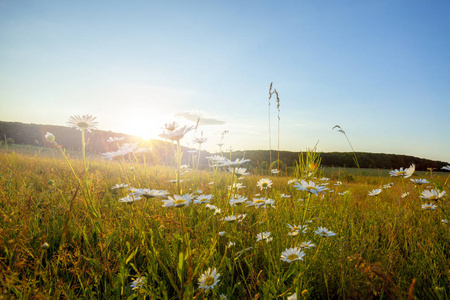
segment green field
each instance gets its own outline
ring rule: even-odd
[[[308,179],[329,189],[317,195],[298,189],[288,182],[293,176],[282,175],[272,176],[251,174],[238,181],[246,187],[229,192],[228,188],[237,178],[224,167],[190,171],[180,176],[180,191],[170,180],[176,179],[176,168],[167,166],[147,166],[138,155],[128,160],[103,161],[96,157],[87,157],[85,165],[81,154],[73,152],[66,161],[58,149],[18,146],[5,149],[3,145],[0,154],[0,299],[215,299],[287,299],[295,292],[298,299],[448,299],[450,295],[450,249],[448,173],[440,172],[415,172],[411,178],[389,177],[389,170],[318,168]],[[133,187],[168,191],[168,196],[189,195],[192,201],[187,207],[163,207],[165,198],[152,198],[126,203],[118,202],[131,192],[125,189],[111,189],[121,182]],[[229,201],[232,194],[244,196],[255,203],[260,199],[272,199],[274,203],[263,208],[245,204],[230,206]],[[424,190],[448,191],[442,199],[432,201],[418,198]],[[280,258],[288,248],[297,248],[298,259],[288,263]],[[194,203],[204,195],[214,195],[209,203],[218,209],[207,208],[206,203]],[[272,180],[272,186],[261,190],[257,184],[263,177]],[[207,276],[200,280],[207,268],[216,269],[220,277]],[[325,237],[316,233],[321,226],[336,234]],[[430,183],[422,185],[415,184],[409,179],[427,179]],[[379,196],[369,196],[369,191],[382,188]],[[422,209],[423,204],[435,204],[437,209]],[[309,170],[299,168],[297,173],[305,177]],[[231,215],[246,217],[228,222]],[[130,286],[138,277],[141,281],[136,288]],[[302,229],[296,231],[289,228],[288,224]],[[261,242],[256,236],[265,233]],[[315,245],[307,248],[306,241]]]

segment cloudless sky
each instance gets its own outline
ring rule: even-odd
[[[199,115],[200,121],[198,131],[187,135],[181,143],[194,147],[193,137],[203,135],[209,139],[202,149],[216,152],[222,131],[230,131],[224,137],[225,150],[269,149],[269,117],[268,94],[271,81],[280,95],[280,150],[303,151],[318,143],[318,150],[346,152],[352,151],[344,135],[331,128],[337,124],[343,128],[356,151],[403,154],[450,162],[450,1],[166,1],[25,1],[0,0],[0,120],[42,124],[65,125],[70,115],[89,114],[97,116],[98,129],[138,135],[148,138],[157,138],[164,123],[176,120],[181,124],[191,124]],[[276,99],[272,98],[270,108],[271,148],[277,149],[278,132]]]

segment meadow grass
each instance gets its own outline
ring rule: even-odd
[[[414,178],[426,178],[431,183],[425,186],[414,185],[409,179],[372,174],[363,176],[359,173],[318,167],[315,174],[317,183],[327,183],[328,190],[318,196],[288,184],[291,177],[264,176],[272,181],[272,187],[261,191],[256,184],[262,177],[257,174],[247,176],[241,181],[246,187],[236,192],[250,200],[259,197],[274,199],[275,205],[261,208],[246,205],[230,206],[228,186],[236,179],[224,168],[192,171],[181,176],[180,185],[182,195],[193,193],[214,195],[210,203],[221,209],[220,213],[200,203],[182,207],[162,207],[162,199],[152,198],[126,203],[118,202],[130,192],[124,189],[111,189],[117,183],[127,183],[130,187],[166,190],[171,195],[178,194],[177,185],[168,181],[177,178],[176,169],[163,166],[145,166],[139,161],[104,161],[93,158],[87,159],[87,173],[83,159],[70,159],[71,166],[82,180],[76,180],[64,159],[58,156],[19,153],[0,151],[0,299],[37,299],[58,298],[81,299],[218,299],[222,296],[232,299],[286,299],[295,292],[298,299],[447,299],[450,295],[450,231],[447,223],[449,208],[445,198],[435,202],[440,209],[424,210],[420,206],[427,202],[418,197],[423,190],[432,188],[449,189],[444,184],[446,176],[415,173]],[[309,241],[316,246],[303,248],[304,258],[288,263],[280,259],[282,252]],[[220,276],[214,287],[208,290],[199,288],[199,278],[209,268],[216,268]],[[291,237],[287,224],[307,225],[307,230]],[[334,232],[335,236],[323,237],[314,233],[321,226]],[[257,234],[270,231],[271,242],[257,241]],[[241,221],[227,222],[225,216],[246,215]],[[89,196],[98,215],[93,215],[84,199]],[[368,196],[368,192],[386,186],[377,197]],[[136,289],[130,286],[137,277],[143,281]],[[410,196],[401,198],[408,191]]]

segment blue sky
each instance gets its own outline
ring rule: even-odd
[[[450,162],[450,83],[450,32],[450,1],[99,1],[20,1],[2,0],[0,6],[0,120],[60,125],[65,125],[70,115],[89,114],[97,117],[100,129],[156,138],[164,123],[176,120],[182,124],[191,124],[190,118],[200,117],[199,130],[185,137],[183,144],[193,146],[192,138],[202,133],[208,138],[205,149],[215,152],[222,132],[229,130],[223,141],[227,150],[269,149],[269,122],[268,89],[272,81],[280,96],[280,150],[303,151],[318,143],[318,151],[351,151],[344,136],[331,128],[338,124],[345,130],[356,151],[404,154]],[[277,109],[272,97],[270,110],[272,148],[277,149]]]

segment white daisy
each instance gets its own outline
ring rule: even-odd
[[[327,228],[323,227],[318,227],[318,229],[314,232],[317,234],[323,237],[327,237],[334,236],[337,234],[333,232],[328,230]]]
[[[430,190],[426,190],[421,193],[421,196],[418,197],[421,198],[429,200],[438,200],[444,197],[446,193],[446,191],[435,190],[434,189]]]
[[[297,260],[303,260],[303,258],[305,255],[305,253],[300,249],[296,247],[292,248],[290,248],[285,250],[281,255],[281,260],[286,262],[290,263]]]
[[[298,181],[294,186],[297,190],[306,191],[316,195],[317,197],[319,193],[324,193],[324,192],[329,189],[321,185],[317,185],[312,181],[306,182],[305,180],[301,180],[300,183]]]
[[[169,139],[173,141],[178,141],[184,137],[188,132],[194,129],[194,126],[189,126],[185,125],[185,126],[175,129],[171,131],[167,130],[167,131],[161,134],[159,134],[160,137],[165,139]]]
[[[124,189],[128,187],[128,184],[120,183],[122,184],[116,184],[111,188],[112,190],[117,189]]]
[[[425,179],[410,179],[411,181],[418,185],[426,184],[430,183]]]
[[[126,196],[128,197],[124,197],[120,199],[119,198],[119,202],[124,203],[131,203],[142,199],[141,198],[140,196],[135,196],[130,194],[130,195]]]
[[[215,286],[219,281],[220,274],[218,273],[217,272],[216,268],[213,269],[209,268],[206,272],[202,274],[198,281],[199,287],[200,289],[204,289],[205,291],[211,289],[213,289]]]
[[[266,190],[271,187],[272,183],[272,180],[271,180],[267,178],[263,178],[258,181],[257,185],[261,190],[266,189]]]
[[[382,189],[375,189],[371,191],[367,194],[370,196],[378,196],[382,191]]]
[[[189,206],[191,199],[190,195],[181,195],[183,196],[178,195],[174,195],[174,197],[169,196],[167,200],[161,200],[164,202],[163,207],[178,207]]]
[[[144,276],[140,276],[131,283],[130,286],[133,289],[131,290],[136,290],[140,288],[147,282],[147,278]]]
[[[91,129],[96,129],[96,127],[98,123],[93,120],[97,119],[91,115],[84,115],[82,116],[76,115],[70,117],[68,122],[66,123],[69,125],[74,128],[81,131],[82,130],[86,130],[90,133]]]
[[[429,204],[423,204],[421,207],[422,209],[427,210],[434,210],[438,207],[437,206],[431,203]]]
[[[389,172],[390,176],[401,176],[404,178],[408,178],[412,176],[415,170],[415,164],[412,164],[409,168],[403,169],[404,168],[396,169],[394,170]]]
[[[263,233],[258,233],[257,236],[257,242],[264,240],[267,242],[273,241],[271,240],[274,238],[270,237],[271,233],[272,232],[261,232]]]
[[[210,195],[198,195],[196,199],[195,198],[194,203],[198,204],[209,203],[209,201],[213,199],[214,195],[208,194]]]

